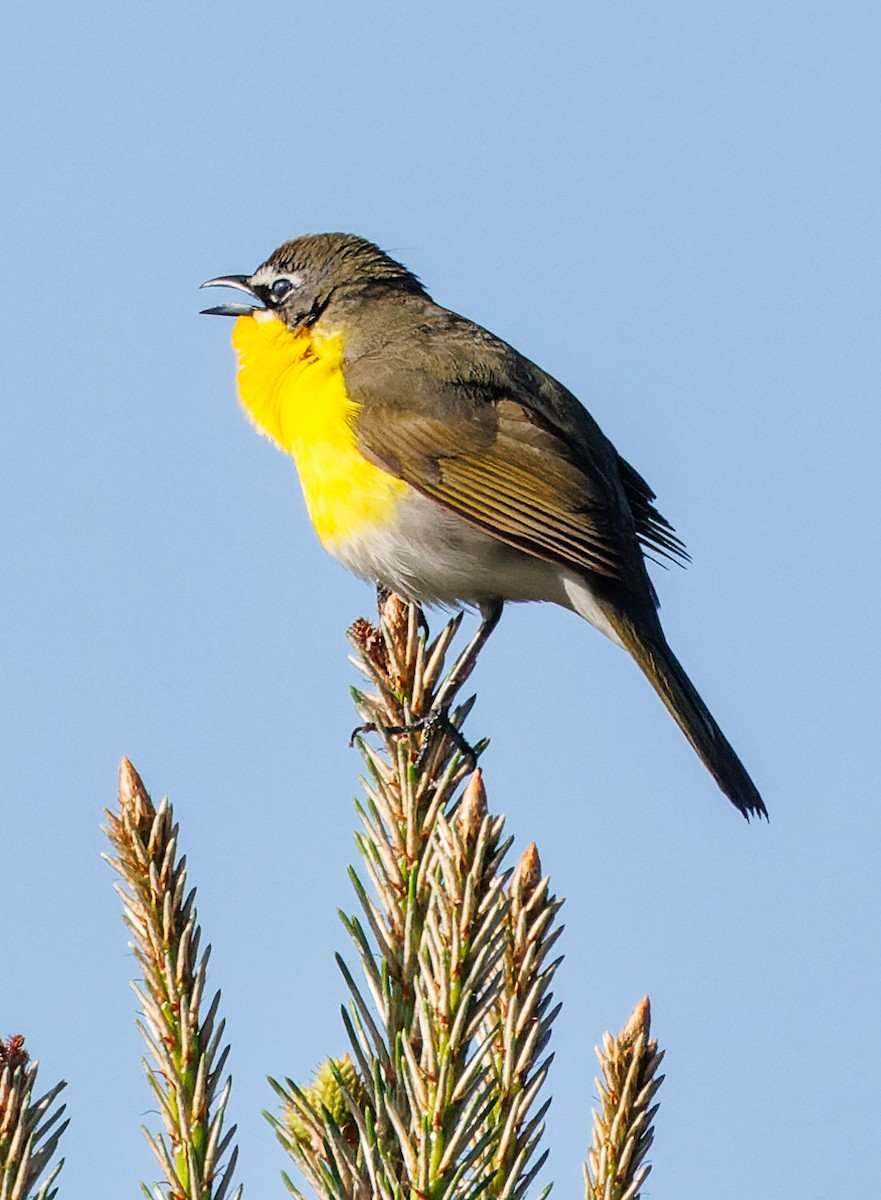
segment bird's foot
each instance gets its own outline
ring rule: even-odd
[[[396,736],[408,735],[419,732],[423,734],[422,744],[418,751],[413,765],[418,769],[422,767],[432,747],[435,733],[441,732],[447,735],[461,755],[467,760],[470,770],[476,769],[478,758],[477,752],[468,742],[450,717],[448,705],[433,707],[429,712],[407,724],[378,727],[373,721],[359,726],[353,731],[349,741],[349,748],[353,746],[356,738],[366,733],[380,732]]]
[[[406,725],[387,727],[387,732],[396,735],[402,735],[418,732],[423,734],[422,743],[414,761],[414,766],[418,769],[423,766],[433,744],[435,734],[444,734],[449,737],[458,751],[469,762],[469,769],[473,770],[477,764],[477,754],[451,719],[449,713],[449,705],[433,707],[428,713]]]

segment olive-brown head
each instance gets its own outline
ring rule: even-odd
[[[272,311],[291,329],[314,324],[331,300],[341,294],[361,293],[367,295],[376,290],[394,291],[425,296],[425,290],[414,275],[368,240],[350,234],[330,233],[303,236],[283,244],[251,275],[234,275],[210,279],[201,287],[226,286],[245,292],[256,303],[219,305],[202,311],[210,315],[243,316],[261,308]]]

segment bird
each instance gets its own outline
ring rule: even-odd
[[[419,604],[478,609],[483,639],[494,629],[506,602],[547,601],[576,612],[633,657],[720,788],[744,817],[768,815],[757,788],[666,641],[658,613],[659,599],[647,571],[646,556],[687,562],[685,546],[655,506],[655,492],[615,448],[573,393],[504,340],[434,301],[416,275],[367,239],[346,232],[302,235],[279,246],[251,275],[219,275],[201,286],[231,288],[247,294],[247,303],[225,303],[202,311],[236,318],[233,331],[239,401],[257,429],[295,460],[309,516],[323,548],[352,572]]]

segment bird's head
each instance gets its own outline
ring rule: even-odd
[[[424,290],[415,276],[369,241],[351,234],[331,233],[303,236],[283,244],[251,275],[229,275],[208,280],[202,287],[222,286],[244,291],[252,302],[224,304],[203,310],[206,314],[239,317],[260,311],[271,312],[292,329],[314,323],[335,296],[357,292],[368,294],[375,290],[393,290],[424,295]]]

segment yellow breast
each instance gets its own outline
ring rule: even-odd
[[[395,507],[409,490],[408,485],[369,463],[358,450],[354,426],[359,406],[348,397],[341,366],[342,344],[341,335],[317,336],[314,330],[293,333],[273,315],[261,313],[236,319],[232,339],[239,361],[237,381],[240,401],[258,429],[295,459],[309,515],[321,541],[330,550],[371,526],[382,527],[391,521]]]

